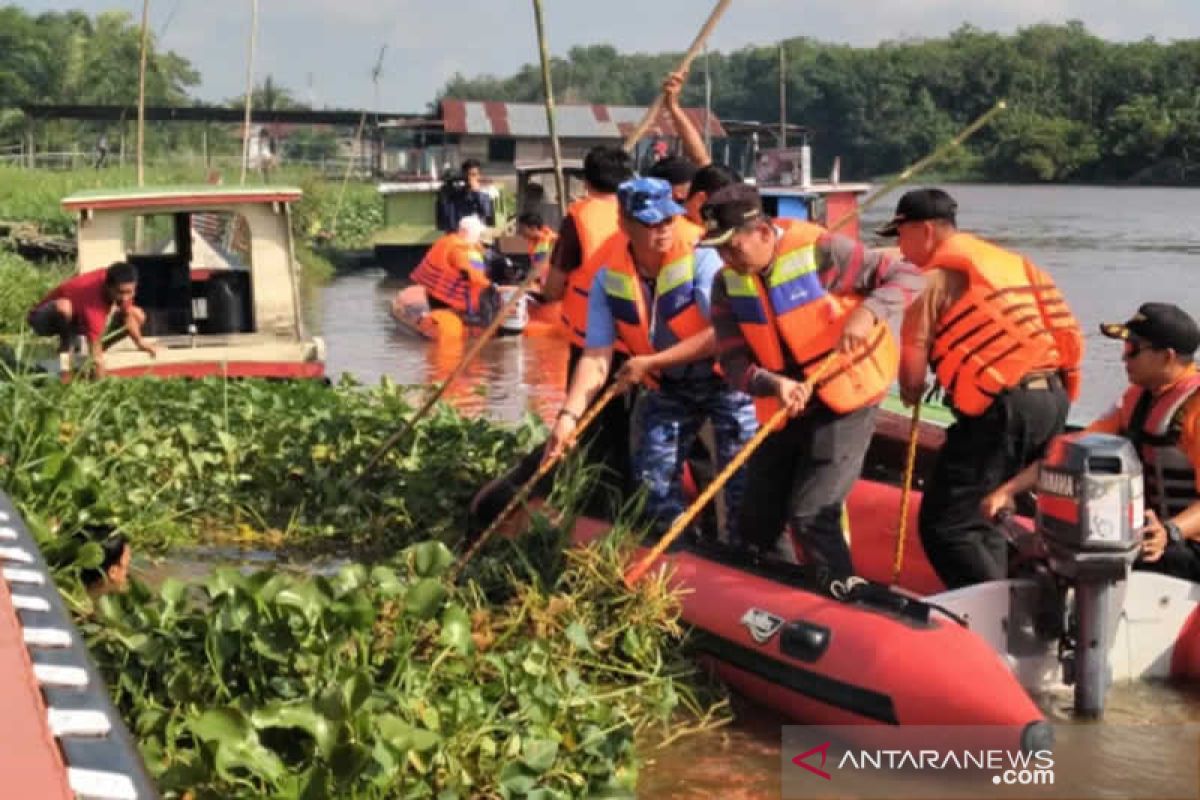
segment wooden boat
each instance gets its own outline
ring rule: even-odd
[[[113,376],[325,378],[325,349],[323,341],[306,333],[301,313],[298,263],[294,258],[290,206],[303,195],[298,188],[202,186],[88,191],[66,197],[62,206],[77,215],[78,273],[101,270],[122,259],[136,265],[139,276],[135,303],[147,313],[144,334],[160,347],[156,358],[142,352],[125,339],[106,351],[107,370]]]
[[[144,769],[138,749],[111,701],[78,630],[74,627],[36,544],[8,497],[0,495],[0,704],[5,716],[4,747],[0,748],[0,770],[4,777],[3,797],[48,799],[84,797],[99,800],[134,800],[158,796]]]

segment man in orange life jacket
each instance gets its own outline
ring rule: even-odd
[[[432,308],[451,308],[462,313],[471,324],[487,325],[498,307],[498,295],[489,280],[480,241],[485,226],[476,216],[465,216],[459,222],[457,231],[443,236],[433,244],[411,276],[413,281],[425,287]]]
[[[640,434],[633,460],[634,479],[648,488],[645,512],[655,525],[666,528],[684,509],[681,479],[683,464],[705,419],[711,420],[716,438],[718,465],[726,465],[758,429],[751,398],[726,386],[715,372],[712,357],[693,360],[689,355],[691,340],[709,335],[708,307],[712,283],[722,266],[714,250],[697,248],[679,225],[683,208],[672,199],[670,183],[657,178],[637,178],[623,183],[618,191],[621,233],[604,248],[589,299],[587,345],[547,445],[548,456],[559,451],[573,432],[580,416],[607,381],[615,345],[620,341],[633,356],[622,371],[622,381],[651,384],[637,410]],[[738,474],[726,486],[726,501],[732,520],[740,503],[743,480]]]
[[[1124,436],[1133,442],[1143,463],[1147,523],[1143,530],[1143,553],[1137,567],[1200,582],[1200,377],[1194,355],[1200,344],[1200,327],[1193,318],[1174,304],[1146,303],[1125,323],[1100,325],[1103,335],[1124,341],[1123,361],[1130,385],[1114,408],[1086,428],[1090,431]],[[1013,507],[1015,494],[1035,488],[1039,466],[1034,464],[984,498],[980,508],[986,518],[992,519],[1004,509]]]
[[[570,340],[567,373],[568,387],[583,353],[588,323],[589,293],[599,266],[596,256],[608,239],[618,233],[617,188],[633,175],[629,155],[618,145],[600,145],[589,150],[585,157],[583,167],[586,196],[571,204],[559,230],[559,235],[550,257],[550,267],[542,291],[547,302],[562,300],[562,321]],[[630,489],[630,410],[627,400],[618,399],[609,403],[578,444],[585,450],[589,463],[602,466],[607,472],[607,486],[622,495]],[[604,492],[594,492],[588,513],[602,511],[605,517],[613,510],[597,498]],[[614,354],[613,372],[623,364],[626,354],[618,352]]]
[[[1007,576],[1007,543],[997,526],[978,511],[983,496],[1043,455],[1050,440],[1064,429],[1069,403],[1078,394],[1078,374],[1083,344],[1078,325],[1052,279],[1025,258],[956,229],[957,202],[939,188],[912,190],[900,198],[893,218],[877,233],[897,237],[901,254],[923,270],[929,283],[920,301],[911,308],[904,321],[900,379],[902,399],[909,405],[922,402],[928,369],[932,367],[955,416],[926,487],[919,513],[919,529],[925,552],[941,580],[951,589]]]
[[[757,190],[739,183],[716,191],[702,209],[709,235],[700,244],[714,245],[728,267],[713,285],[712,314],[721,366],[730,385],[753,395],[763,424],[783,405],[792,417],[781,430],[769,437],[750,459],[739,530],[744,540],[790,562],[797,560],[793,545],[783,533],[787,523],[802,545],[807,561],[824,568],[833,579],[851,574],[854,568],[842,530],[843,503],[859,474],[874,426],[877,407],[896,376],[897,348],[887,324],[921,293],[925,281],[914,266],[881,252],[867,252],[859,242],[802,221],[775,222],[765,216]],[[803,381],[829,359],[834,359],[813,392]]]
[[[535,212],[524,212],[517,219],[517,232],[525,240],[530,260],[530,268],[538,276],[537,280],[539,285],[545,282],[550,264],[550,256],[558,237],[555,232],[544,224],[542,216]]]

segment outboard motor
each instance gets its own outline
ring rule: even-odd
[[[1037,489],[1037,527],[1045,544],[1050,570],[1074,590],[1074,612],[1060,650],[1066,683],[1075,683],[1075,708],[1078,713],[1095,716],[1102,714],[1111,677],[1108,663],[1115,597],[1140,551],[1143,519],[1143,488],[1141,464],[1131,443],[1122,437],[1089,432],[1057,436],[1040,468]]]

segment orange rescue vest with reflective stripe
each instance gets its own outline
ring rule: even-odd
[[[629,253],[628,240],[623,236],[618,236],[610,257],[603,265],[605,296],[614,321],[617,335],[633,355],[648,355],[655,352],[651,339],[651,318],[640,283],[641,279]],[[696,300],[694,249],[685,241],[677,239],[675,246],[664,258],[665,263],[655,281],[653,317],[664,321],[675,336],[682,341],[707,329],[710,323],[700,310]]]
[[[929,360],[942,387],[946,390],[955,409],[968,416],[978,416],[986,410],[999,393],[1018,384],[1028,373],[1043,370],[1062,370],[1069,393],[1078,391],[1076,376],[1082,356],[1082,333],[1052,278],[1022,257],[965,233],[956,233],[939,247],[927,267],[957,270],[968,278],[967,291],[940,316]]]
[[[825,230],[818,225],[796,221],[786,226],[778,243],[776,259],[764,275],[741,275],[728,267],[721,272],[732,312],[759,365],[777,373],[785,369],[783,343],[806,376],[831,357],[842,359],[816,384],[816,394],[833,412],[845,414],[880,402],[898,373],[898,348],[887,324],[877,324],[865,346],[842,357],[835,353],[848,315],[864,301],[860,295],[830,295],[821,283],[817,268],[815,244]],[[780,406],[776,397],[754,398],[759,420],[765,424]]]
[[[1146,506],[1154,510],[1164,522],[1181,513],[1200,498],[1196,488],[1196,468],[1187,452],[1180,447],[1181,423],[1186,408],[1200,392],[1200,373],[1194,369],[1157,397],[1141,387],[1133,385],[1127,389],[1120,403],[1121,434],[1133,443],[1142,462]]]
[[[581,264],[569,273],[562,302],[562,321],[572,344],[583,348],[586,339],[588,295],[600,263],[596,257],[606,241],[618,232],[618,209],[616,195],[598,197],[588,196],[572,203],[568,210],[568,216],[573,219],[581,251]]]
[[[413,281],[425,287],[430,295],[458,311],[465,312],[477,306],[479,287],[487,285],[485,264],[482,253],[478,247],[467,242],[458,233],[450,233],[435,241],[411,276]],[[477,271],[477,276],[468,275],[456,262],[469,264],[469,269]]]

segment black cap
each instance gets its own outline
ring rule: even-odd
[[[724,187],[712,194],[701,208],[701,216],[705,225],[704,238],[698,243],[702,246],[719,246],[727,243],[737,229],[749,222],[763,216],[762,201],[757,189],[747,184],[735,183]]]
[[[897,227],[900,223],[913,221],[946,220],[952,223],[956,223],[957,204],[950,195],[941,189],[931,188],[908,191],[899,199],[892,219],[882,227],[875,230],[879,236],[891,237],[897,235]]]
[[[1200,327],[1192,317],[1175,304],[1151,302],[1141,305],[1135,315],[1124,323],[1101,323],[1100,328],[1102,334],[1110,338],[1144,343],[1156,349],[1171,349],[1183,356],[1192,356],[1200,345]]]

